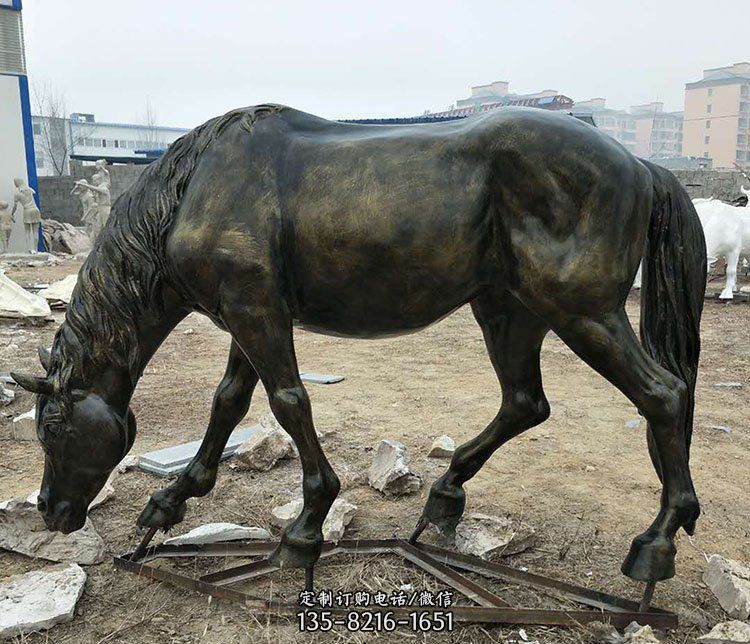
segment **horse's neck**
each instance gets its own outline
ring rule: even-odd
[[[147,299],[147,292],[140,276],[131,276],[131,288],[112,289],[102,285],[125,279],[119,274],[107,275],[114,262],[104,261],[97,254],[105,252],[102,244],[98,244],[89,260],[99,264],[100,270],[90,271],[97,275],[96,281],[79,275],[79,281],[87,278],[86,288],[77,289],[76,300],[70,304],[67,324],[73,323],[79,346],[78,351],[87,354],[88,360],[78,359],[78,368],[85,368],[87,373],[77,373],[75,379],[88,390],[99,395],[117,409],[124,412],[141,374],[160,345],[172,330],[191,311],[183,297],[175,291],[166,279],[158,285],[159,292],[154,296],[158,302]],[[76,315],[75,311],[90,312],[83,315]],[[103,337],[109,331],[109,336]]]

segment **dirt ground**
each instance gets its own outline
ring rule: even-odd
[[[500,389],[468,306],[419,334],[386,340],[344,340],[297,331],[296,340],[300,370],[345,374],[345,381],[331,386],[308,384],[317,428],[326,434],[323,447],[342,481],[342,495],[360,507],[346,535],[353,537],[408,536],[420,512],[430,485],[448,464],[443,460],[425,458],[433,437],[447,432],[458,444],[474,436],[493,418],[500,404]],[[622,576],[619,569],[632,538],[650,523],[658,509],[660,486],[647,454],[644,423],[637,429],[626,429],[625,421],[639,417],[631,403],[569,351],[559,339],[549,335],[542,350],[545,387],[553,411],[550,420],[505,445],[467,486],[467,510],[510,515],[534,526],[538,537],[534,548],[503,562],[636,600],[643,586]],[[682,626],[668,635],[670,642],[690,642],[726,616],[701,580],[706,555],[717,552],[734,559],[750,560],[750,305],[707,301],[703,321],[703,345],[692,452],[692,469],[703,512],[695,538],[678,537],[677,577],[656,587],[655,604],[678,612]],[[294,622],[253,615],[238,605],[190,593],[114,570],[110,561],[87,567],[88,581],[73,622],[24,639],[29,642],[207,642],[362,641],[373,637],[341,630],[329,635],[301,635]],[[213,393],[223,372],[230,339],[204,318],[191,314],[167,339],[145,372],[132,400],[140,431],[132,453],[138,454],[203,436]],[[187,517],[177,532],[214,520],[268,526],[270,508],[300,496],[301,471],[297,460],[284,462],[266,474],[242,472],[223,462],[215,490],[205,498],[190,501]],[[134,521],[152,493],[167,481],[133,470],[116,480],[116,496],[89,515],[113,555],[136,544]],[[402,582],[435,589],[441,585],[397,561],[364,558],[321,564],[316,571],[318,587],[395,591]],[[0,410],[0,499],[29,493],[40,484],[43,458],[38,445],[10,439],[10,419],[32,407],[32,396],[19,392],[15,403]],[[398,439],[407,446],[413,468],[425,478],[421,493],[397,500],[387,500],[367,485],[366,475],[375,447],[382,438]],[[0,322],[0,370],[39,370],[35,347],[49,343],[63,314],[55,313],[56,323],[35,327]],[[517,641],[519,630],[506,627],[457,626],[453,635],[379,634],[379,641],[446,639],[459,642]],[[8,275],[23,285],[60,278],[78,269],[78,263],[67,262],[59,266],[8,269]],[[284,572],[248,588],[294,597],[302,578],[298,572]],[[527,627],[528,637],[543,643],[589,641],[583,630]],[[52,564],[0,551],[1,577]],[[511,586],[496,584],[493,589],[515,605],[544,605],[545,599]],[[245,425],[269,413],[265,393],[258,389]],[[638,325],[638,301],[636,296],[627,304],[632,323]],[[741,390],[715,388],[716,382],[741,381]],[[707,425],[731,426],[729,434]]]

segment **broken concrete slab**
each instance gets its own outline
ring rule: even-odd
[[[399,496],[409,494],[418,491],[422,484],[421,476],[409,468],[406,447],[398,441],[387,439],[383,439],[377,449],[368,476],[368,481],[371,486],[389,496]]]
[[[28,633],[46,630],[58,624],[73,620],[76,605],[83,593],[86,579],[86,572],[74,562],[70,564],[54,566],[11,577],[0,584],[0,638],[17,637]]]
[[[5,275],[4,271],[0,270],[0,317],[23,318],[42,320],[51,315],[51,310],[45,299],[27,291]]]
[[[92,244],[90,237],[84,228],[74,226],[70,223],[57,221],[50,219],[42,219],[42,232],[47,247],[51,252],[64,253],[72,255],[90,252]]]
[[[344,380],[346,377],[335,374],[326,374],[310,372],[300,372],[300,378],[301,380],[318,384],[335,384]]]
[[[486,559],[493,555],[510,555],[519,553],[527,549],[532,544],[535,533],[534,529],[527,524],[514,521],[507,517],[494,516],[481,513],[473,513],[463,518],[456,528],[455,539],[456,547],[461,553],[480,557]]]
[[[637,429],[639,428],[641,423],[641,419],[639,418],[637,419],[630,419],[625,421],[625,428],[628,429]]]
[[[138,461],[138,469],[164,477],[177,475],[184,470],[197,452],[202,441],[198,440],[142,454]],[[232,433],[224,448],[221,459],[224,460],[233,455],[237,448],[259,429],[260,424],[235,430]]]
[[[61,562],[71,561],[86,565],[98,563],[104,560],[104,542],[88,518],[82,529],[67,535],[57,532],[48,531],[40,513],[36,510],[36,505],[21,499],[11,499],[0,503],[0,548],[20,553],[32,557]]]
[[[73,290],[77,282],[78,273],[69,275],[60,281],[55,282],[48,287],[39,291],[38,295],[48,301],[51,307],[63,307],[70,303]]]
[[[732,389],[739,390],[743,388],[743,384],[740,382],[718,382],[711,385],[715,388]]]
[[[705,644],[746,644],[750,643],[750,624],[742,621],[734,620],[717,624],[709,633],[698,638],[698,642]]]
[[[0,406],[6,406],[12,403],[15,399],[15,392],[11,389],[0,386]]]
[[[326,541],[338,542],[343,536],[347,527],[356,513],[358,507],[354,504],[341,497],[334,501],[322,526],[323,536]],[[304,504],[303,499],[300,498],[272,509],[270,524],[282,529],[294,521],[301,512]]]
[[[36,428],[36,407],[14,418],[11,424],[11,435],[15,440],[24,441],[33,441],[37,439]]]
[[[269,471],[279,460],[297,457],[297,452],[293,440],[285,431],[266,420],[267,424],[263,425],[235,450],[235,458],[238,463],[249,469],[259,471]]]
[[[455,441],[450,437],[446,435],[442,435],[435,438],[428,453],[428,457],[435,458],[448,458],[452,456],[455,450]]]
[[[252,539],[259,540],[270,540],[271,536],[268,531],[260,527],[246,526],[230,523],[210,523],[195,528],[186,533],[164,540],[165,545],[189,545]]]
[[[728,426],[723,425],[711,424],[706,424],[705,428],[717,431],[721,431],[725,433],[730,433],[732,432],[732,428]]]
[[[139,456],[135,455],[128,455],[120,462],[116,468],[116,471],[121,474],[131,470],[137,468],[139,463]]]
[[[727,559],[717,554],[712,554],[708,561],[708,566],[703,575],[703,580],[716,597],[723,609],[730,617],[741,620],[747,620],[750,616],[750,566],[742,562]]]
[[[623,638],[621,640],[622,644],[659,644],[660,640],[650,625],[642,626],[636,622],[631,622],[631,624],[625,629]]]

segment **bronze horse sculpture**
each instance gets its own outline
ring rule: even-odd
[[[304,509],[283,535],[273,558],[278,565],[311,568],[321,553],[323,522],[340,485],[316,438],[309,399],[298,373],[293,341],[294,325],[341,336],[368,338],[416,331],[470,302],[503,391],[499,413],[478,436],[457,448],[448,469],[433,485],[413,539],[431,522],[450,534],[466,505],[463,486],[504,442],[546,420],[550,412],[540,376],[540,349],[545,335],[552,329],[575,353],[625,394],[648,420],[648,451],[663,485],[660,511],[650,527],[634,540],[621,570],[631,578],[653,582],[674,576],[674,536],[681,527],[692,535],[700,511],[688,466],[707,259],[701,225],[686,192],[669,172],[634,157],[614,140],[570,116],[536,109],[508,108],[454,122],[393,126],[335,123],[284,106],[264,105],[230,112],[200,126],[171,145],[116,202],[111,216],[83,267],[64,321],[49,353],[41,355],[46,376],[13,375],[21,386],[37,394],[38,436],[45,450],[44,477],[37,505],[49,529],[68,533],[83,526],[88,505],[134,442],[136,423],[128,403],[147,362],[175,325],[191,311],[200,311],[233,336],[226,372],[215,393],[209,426],[197,456],[175,482],[153,495],[137,521],[142,526],[167,529],[184,519],[187,498],[206,495],[214,485],[223,445],[248,410],[255,384],[263,382],[273,413],[298,446],[303,470]],[[645,259],[640,344],[626,317],[624,304],[642,255]]]

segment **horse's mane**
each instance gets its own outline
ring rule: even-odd
[[[163,313],[162,287],[170,275],[165,260],[165,246],[175,213],[201,155],[230,124],[239,121],[248,132],[258,117],[280,110],[279,106],[263,105],[233,111],[204,123],[171,144],[160,160],[151,164],[131,187],[116,200],[106,225],[99,235],[89,256],[82,267],[63,323],[55,336],[48,375],[58,398],[64,403],[70,394],[71,382],[76,374],[79,378],[96,362],[105,361],[128,370],[134,385],[140,375],[142,353],[139,340],[139,323],[145,316]]]

